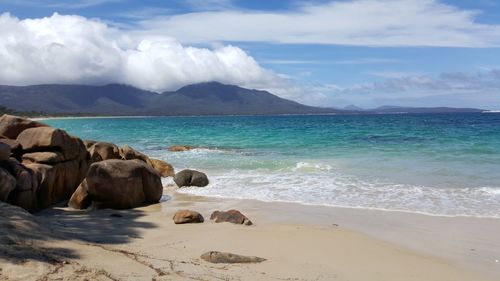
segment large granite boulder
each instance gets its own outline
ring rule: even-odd
[[[40,127],[44,127],[48,126],[39,122],[33,121],[29,119],[10,115],[4,114],[0,119],[0,135],[4,136],[9,139],[16,139],[19,134],[23,131],[29,128]]]
[[[49,127],[39,127],[37,128],[33,128],[27,129],[20,133],[17,139],[25,152],[57,151],[62,153],[65,161],[74,159],[80,156],[84,153],[87,154],[84,143],[78,138],[71,136],[64,131],[60,129]]]
[[[207,177],[204,173],[197,171],[188,169],[178,172],[174,177],[174,181],[177,185],[178,187],[189,186],[194,186],[203,187],[208,185],[209,181]]]
[[[38,206],[37,197],[37,193],[39,188],[39,184],[38,175],[32,170],[20,163],[15,160],[10,160],[7,162],[2,163],[2,165],[15,179],[16,184],[15,189],[11,191],[8,197],[7,202],[21,207],[31,212],[35,211]]]
[[[215,220],[216,223],[227,222],[234,223],[232,224],[237,224],[252,225],[252,223],[247,217],[237,210],[231,210],[227,211],[214,211],[211,215],[210,220]]]
[[[105,160],[99,162],[93,163],[90,167],[86,178],[80,185],[72,196],[69,202],[69,206],[79,209],[88,207],[89,202],[92,201],[97,208],[103,208],[124,209],[136,207],[146,203],[157,202],[160,200],[163,190],[160,177],[149,165],[139,160]]]
[[[39,181],[39,189],[37,194],[38,204],[38,208],[44,208],[61,201],[66,200],[70,197],[86,175],[89,167],[89,155],[83,142],[78,138],[71,136],[62,130],[50,127],[38,127],[27,129],[20,133],[17,139],[25,152],[22,156],[22,163],[37,173]]]
[[[203,216],[199,213],[195,211],[187,210],[179,210],[174,214],[173,219],[174,223],[176,224],[197,223],[202,223],[205,221],[204,220]]]
[[[175,174],[173,166],[166,162],[161,160],[151,158],[150,161],[151,164],[155,171],[162,177],[173,177],[176,175]]]

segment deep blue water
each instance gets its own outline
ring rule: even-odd
[[[478,114],[337,115],[319,116],[244,116],[69,119],[51,120],[45,121],[51,125],[63,128],[80,137],[130,145],[153,157],[167,160],[178,170],[189,167],[206,171],[211,181],[208,188],[190,188],[182,191],[201,195],[256,199],[270,201],[290,201],[311,204],[412,211],[441,215],[500,216],[500,114]],[[165,149],[174,144],[185,144],[203,147],[190,152],[172,153]]]

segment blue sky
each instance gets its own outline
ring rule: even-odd
[[[249,87],[266,89],[281,96],[309,104],[340,107],[350,104],[369,107],[391,104],[418,106],[464,106],[500,109],[500,1],[488,0],[463,1],[441,0],[400,0],[278,1],[206,0],[172,1],[92,0],[60,1],[51,0],[0,0],[0,13],[10,13],[3,23],[6,27],[13,25],[30,34],[23,37],[13,32],[4,36],[16,37],[16,43],[38,48],[42,42],[48,46],[56,42],[70,48],[73,41],[62,36],[72,36],[70,31],[49,23],[46,28],[54,29],[53,39],[27,43],[30,38],[46,33],[46,29],[37,29],[42,23],[30,23],[35,27],[25,28],[25,19],[39,19],[47,17],[50,21],[65,25],[70,18],[54,18],[54,13],[64,16],[80,16],[84,18],[75,24],[92,26],[96,21],[103,26],[103,32],[120,46],[120,57],[133,51],[144,49],[144,40],[147,40],[148,57],[161,58],[167,57],[176,63],[162,69],[153,61],[154,67],[166,73],[175,72],[174,66],[193,74],[191,78],[175,73],[152,79],[127,70],[121,70],[122,59],[88,66],[82,64],[87,58],[105,56],[100,54],[78,57],[77,49],[66,58],[75,62],[74,71],[84,68],[91,70],[73,76],[51,75],[34,75],[38,71],[50,74],[50,66],[45,62],[38,64],[39,69],[22,67],[18,73],[6,73],[1,84],[64,83],[80,83],[93,84],[119,82],[157,91],[170,90],[188,83],[214,79]],[[17,48],[4,46],[4,59],[16,66],[18,62],[7,58],[18,57],[26,63],[35,55],[16,44]],[[172,38],[176,43],[167,42],[168,48],[153,44]],[[36,49],[37,56],[46,57],[48,50]],[[133,58],[125,58],[127,65],[140,59],[135,53]],[[8,53],[13,49],[24,49],[23,53]],[[92,49],[86,42],[81,52]],[[214,67],[200,62],[202,58],[206,62],[214,62]],[[149,67],[141,62],[135,69]],[[127,73],[119,76],[110,71]],[[217,69],[222,69],[220,74],[212,74]],[[178,78],[164,82],[173,76]],[[82,31],[83,37],[90,33]]]

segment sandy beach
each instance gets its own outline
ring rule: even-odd
[[[127,210],[74,211],[63,207],[54,207],[40,212],[35,217],[4,204],[2,208],[2,224],[0,235],[3,241],[0,256],[0,279],[5,280],[441,280],[498,280],[500,265],[495,262],[495,254],[499,254],[500,240],[495,234],[500,228],[500,220],[490,219],[450,218],[391,212],[320,207],[281,203],[268,203],[249,200],[233,200],[189,196],[165,189],[163,203]],[[211,264],[200,259],[200,255],[212,250],[262,257],[268,260],[258,264]],[[223,210],[237,208],[254,222],[253,226],[234,225],[229,223],[215,223],[208,219],[213,210]],[[171,219],[177,209],[193,209],[203,214],[206,220],[201,224],[175,225]]]

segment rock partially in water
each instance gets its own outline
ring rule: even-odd
[[[225,222],[229,222],[234,224],[238,224],[251,225],[253,224],[248,218],[239,211],[232,209],[234,210],[224,211],[215,211],[211,214],[210,219],[215,221],[217,223]]]
[[[201,255],[201,259],[211,263],[227,263],[231,264],[236,263],[259,263],[267,260],[265,259],[260,257],[252,256],[246,256],[240,255],[224,252],[212,251],[207,252]]]
[[[189,186],[194,186],[203,187],[208,185],[209,181],[207,177],[204,173],[197,171],[188,169],[180,171],[176,175],[175,173],[174,181],[177,185],[178,187]]]
[[[192,150],[197,148],[196,146],[182,145],[175,145],[168,148],[168,150],[172,152],[182,152]]]
[[[204,220],[203,216],[199,213],[195,211],[187,210],[179,210],[174,214],[173,219],[174,223],[176,224],[197,223],[202,223],[205,221]]]
[[[146,163],[152,167],[153,166],[149,157],[127,145],[123,145],[125,146],[120,147],[119,152],[122,160],[138,160],[142,161]]]
[[[150,161],[150,162],[152,166],[155,170],[161,177],[174,177],[175,175],[174,169],[173,166],[166,162],[161,160],[151,158]]]

